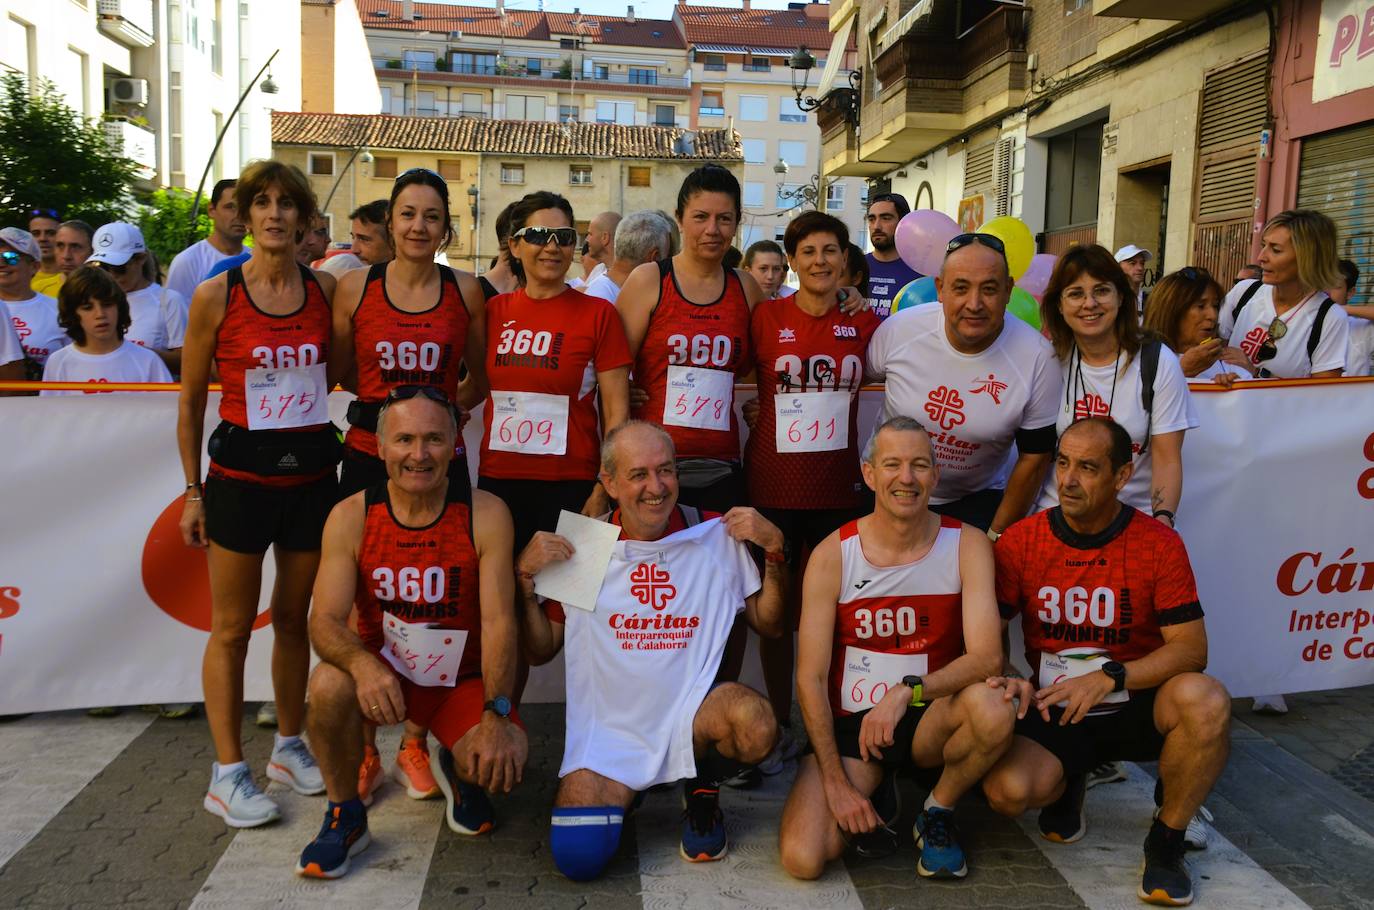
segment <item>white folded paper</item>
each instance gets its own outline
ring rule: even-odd
[[[536,591],[540,597],[556,600],[565,605],[593,613],[614,545],[621,533],[618,526],[564,510],[560,513],[556,533],[573,543],[574,553],[570,560],[552,563],[536,574],[534,579]]]

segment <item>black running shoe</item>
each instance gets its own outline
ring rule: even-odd
[[[1184,832],[1171,829],[1156,821],[1152,826],[1144,844],[1144,865],[1138,897],[1147,903],[1166,906],[1186,906],[1192,902],[1193,896],[1190,873],[1184,858],[1186,848],[1184,838]]]
[[[1041,810],[1038,822],[1043,838],[1053,842],[1067,844],[1075,842],[1083,837],[1086,832],[1086,822],[1083,810],[1083,805],[1086,788],[1086,775],[1081,773],[1069,776],[1066,780],[1064,792],[1058,800]]]
[[[895,770],[885,768],[883,777],[878,786],[870,796],[870,800],[881,822],[879,826],[872,831],[857,835],[852,840],[852,846],[858,855],[870,859],[887,857],[896,853],[899,845],[899,835],[894,827],[901,813],[900,792],[898,786],[898,776]]]

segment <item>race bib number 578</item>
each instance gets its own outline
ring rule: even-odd
[[[664,425],[703,429],[729,431],[733,407],[734,376],[730,372],[703,367],[669,366],[663,420]]]

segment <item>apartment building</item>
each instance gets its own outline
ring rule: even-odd
[[[627,212],[648,208],[669,208],[682,181],[691,170],[710,160],[722,164],[741,177],[744,161],[738,135],[727,129],[686,130],[678,128],[590,123],[527,122],[459,117],[443,118],[277,112],[274,116],[274,156],[305,170],[338,238],[348,232],[348,213],[363,203],[388,196],[395,176],[414,166],[437,171],[449,184],[452,219],[457,235],[446,253],[452,265],[481,273],[495,254],[495,217],[507,204],[536,189],[553,189],[567,197],[574,209],[577,229],[584,232],[591,217],[604,210]]]
[[[845,221],[855,242],[867,249],[864,222],[866,187],[864,180],[838,176],[822,181],[820,132],[815,114],[799,107],[788,59],[803,46],[819,57],[811,88],[825,64],[831,44],[828,3],[790,3],[786,9],[753,9],[746,0],[742,8],[677,4],[673,19],[681,25],[691,53],[691,89],[693,126],[718,127],[731,124],[740,135],[745,158],[743,190],[744,216],[737,244],[742,248],[759,239],[781,239],[791,216],[814,206]],[[842,64],[846,70],[853,64],[853,50],[846,49]]]
[[[105,129],[139,168],[145,184],[193,188],[208,166],[207,182],[237,172],[248,160],[271,155],[270,111],[274,108],[300,108],[300,12],[298,3],[268,3],[227,0],[0,0],[0,66],[36,80],[51,80],[74,110],[103,121]],[[257,82],[233,120],[229,120],[243,92],[272,54],[271,83]],[[216,149],[216,141],[227,122],[224,140]]]
[[[827,173],[862,175],[957,217],[966,228],[1003,213],[1021,218],[1038,234],[1042,250],[1059,253],[1076,243],[1099,242],[1112,249],[1132,242],[1155,252],[1155,271],[1199,263],[1226,277],[1248,258],[1259,174],[1266,169],[1267,127],[1276,115],[1269,102],[1270,27],[1262,7],[1234,0],[917,0],[845,0],[831,8],[831,29],[856,36],[863,71],[860,122],[856,131],[836,116],[822,118]]]

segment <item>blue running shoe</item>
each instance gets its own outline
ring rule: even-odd
[[[680,852],[683,858],[690,862],[711,862],[724,858],[728,852],[728,839],[719,805],[719,788],[698,785],[698,781],[687,781],[684,786],[684,800],[683,825]]]
[[[350,858],[360,853],[370,845],[370,837],[367,825],[366,810],[359,799],[354,799],[343,803],[329,803],[322,828],[317,836],[303,851],[296,867],[297,875],[323,879],[338,879],[348,872]]]
[[[930,878],[961,878],[967,875],[968,870],[963,850],[958,841],[958,833],[952,809],[931,808],[923,811],[918,815],[913,834],[919,853],[917,870],[919,875]]]
[[[445,818],[449,828],[456,833],[471,836],[487,833],[494,828],[494,811],[488,796],[481,788],[463,781],[458,777],[454,759],[450,750],[440,745],[438,751],[440,774],[434,779],[446,800]]]

